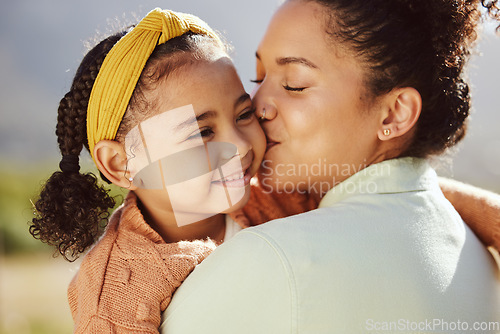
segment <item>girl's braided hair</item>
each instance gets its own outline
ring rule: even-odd
[[[95,175],[91,173],[82,174],[77,171],[71,172],[57,171],[50,177],[40,195],[39,199],[35,204],[36,215],[33,219],[30,228],[30,233],[35,237],[51,245],[55,245],[57,249],[66,259],[75,258],[77,254],[82,252],[99,236],[100,230],[107,220],[109,209],[115,206],[115,201],[99,183]],[[87,106],[92,88],[100,68],[107,54],[125,32],[121,32],[106,38],[87,53],[76,72],[70,91],[61,99],[58,110],[56,132],[59,148],[63,157],[71,156],[78,157],[84,146],[88,149],[86,129]],[[78,159],[72,163],[78,167]]]

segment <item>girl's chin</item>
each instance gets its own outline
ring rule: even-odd
[[[234,203],[233,203],[231,207],[221,212],[221,213],[225,214],[229,214],[241,209],[246,205],[250,197],[250,187],[248,184],[245,188],[245,192],[243,196],[238,202]]]

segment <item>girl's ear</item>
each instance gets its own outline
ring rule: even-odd
[[[131,175],[127,168],[127,157],[122,144],[111,140],[101,140],[94,146],[94,159],[99,170],[108,180],[119,187],[135,190],[135,188],[130,180]]]
[[[389,140],[395,138],[400,137],[409,132],[415,125],[419,118],[422,106],[422,100],[418,91],[411,87],[405,87],[396,89],[387,95],[384,100],[388,108],[386,108],[387,112],[383,116],[382,122],[378,134],[378,138],[383,141]]]

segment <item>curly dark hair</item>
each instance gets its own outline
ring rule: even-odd
[[[460,141],[465,135],[470,106],[469,87],[463,76],[463,69],[469,57],[471,48],[477,37],[476,29],[481,17],[480,4],[485,7],[490,17],[500,21],[498,0],[317,0],[304,0],[321,4],[325,8],[326,18],[326,32],[334,40],[345,44],[350,51],[354,52],[368,69],[365,79],[367,90],[370,96],[376,97],[401,87],[412,87],[418,90],[422,98],[422,109],[413,140],[402,156],[426,157],[433,154],[438,154]]]
[[[56,131],[59,148],[63,158],[60,164],[61,171],[57,171],[48,179],[35,204],[35,216],[32,220],[29,230],[33,237],[56,247],[57,251],[68,261],[73,261],[96,241],[108,221],[110,209],[114,207],[115,201],[93,173],[79,174],[78,157],[84,146],[89,151],[86,127],[87,107],[93,85],[104,59],[114,45],[126,34],[125,30],[106,38],[87,53],[76,72],[70,91],[63,97],[59,104]],[[203,58],[203,52],[211,47],[222,47],[209,37],[189,32],[156,47],[146,64],[133,93],[115,139],[120,142],[126,133],[139,122],[151,116],[154,111],[155,102],[146,100],[143,92],[154,89],[155,85],[174,71],[191,62]],[[101,178],[108,182],[101,173]]]

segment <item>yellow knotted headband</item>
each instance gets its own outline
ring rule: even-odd
[[[102,140],[113,140],[116,134],[138,80],[146,63],[156,46],[176,37],[180,36],[189,31],[196,33],[207,35],[219,41],[217,34],[203,21],[195,16],[156,8],[147,14],[136,27],[119,40],[106,57],[100,69],[92,89],[87,110],[87,133],[90,152],[93,158],[94,145]]]

